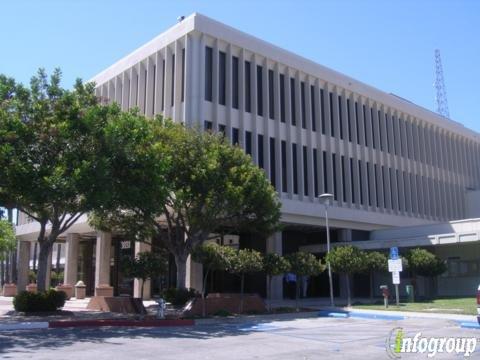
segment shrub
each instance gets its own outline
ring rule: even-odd
[[[214,314],[214,316],[225,317],[232,316],[232,313],[230,311],[223,309],[221,309],[217,311]]]
[[[165,290],[162,295],[165,300],[175,306],[184,306],[188,301],[196,296],[196,294],[195,289],[189,288],[191,289],[183,288],[178,289],[176,288],[170,288],[166,290]]]
[[[13,300],[13,304],[16,311],[21,312],[48,312],[55,311],[63,307],[66,300],[66,296],[65,292],[61,291],[56,291],[52,289],[45,292],[37,293],[33,293],[24,291],[15,296]]]

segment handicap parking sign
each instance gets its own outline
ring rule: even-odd
[[[391,247],[390,250],[390,259],[395,260],[399,258],[398,253],[398,247]]]

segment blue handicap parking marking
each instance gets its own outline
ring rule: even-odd
[[[280,329],[278,328],[280,327],[269,324],[251,324],[247,325],[243,324],[238,329],[238,330],[243,331],[257,331],[262,332],[275,330]]]

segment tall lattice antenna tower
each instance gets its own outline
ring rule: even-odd
[[[447,118],[450,118],[447,99],[443,73],[443,69],[441,60],[440,51],[439,49],[435,49],[435,81],[434,85],[436,90],[436,104],[437,108],[436,111],[441,115]]]

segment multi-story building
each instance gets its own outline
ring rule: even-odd
[[[124,110],[135,107],[148,116],[160,114],[177,122],[222,132],[234,143],[243,148],[266,173],[281,198],[283,231],[264,241],[253,242],[240,239],[240,246],[253,246],[262,250],[287,253],[301,249],[320,254],[325,252],[324,214],[318,196],[323,193],[333,193],[334,200],[329,212],[333,241],[339,243],[354,241],[361,248],[376,248],[426,246],[449,261],[449,271],[440,279],[439,294],[473,293],[480,270],[480,224],[476,221],[453,221],[480,216],[480,165],[480,138],[478,133],[402,98],[382,91],[199,14],[193,14],[91,79],[97,84],[97,94],[109,102],[116,101]],[[111,235],[97,234],[82,219],[65,236],[67,240],[66,269],[70,260],[78,264],[78,245],[68,245],[79,241],[86,248],[96,247],[96,284],[109,282],[109,265],[100,261],[109,258]],[[323,276],[311,282],[308,293],[313,296],[326,295],[327,283]],[[33,239],[35,225],[19,225],[18,234],[21,240]],[[189,283],[196,286],[200,269],[192,264]],[[124,238],[110,255],[130,246]],[[274,296],[281,296],[282,281],[278,278]],[[91,248],[82,255],[84,261],[94,252]],[[457,291],[447,285],[456,280]],[[253,288],[261,292],[262,281]],[[359,285],[356,294],[364,295]],[[71,281],[78,279],[70,271]]]

